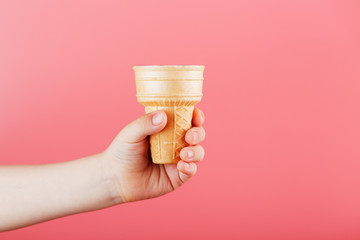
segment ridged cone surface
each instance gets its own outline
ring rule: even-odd
[[[177,163],[180,159],[180,152],[182,148],[188,145],[185,141],[185,134],[191,127],[192,118],[193,114],[194,106],[146,106],[145,109],[146,113],[161,110],[167,114],[168,122],[167,126],[159,133],[150,136],[150,141],[152,161],[158,164],[168,164]]]

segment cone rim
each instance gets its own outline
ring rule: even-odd
[[[146,71],[203,71],[205,67],[204,65],[150,65],[146,66],[133,66],[133,70],[137,72]]]

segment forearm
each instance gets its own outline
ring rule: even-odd
[[[112,194],[112,179],[108,178],[106,173],[103,168],[102,155],[100,154],[72,161],[54,164],[25,166],[8,166],[0,167],[0,231],[4,231],[21,227],[68,215],[105,208],[120,203],[116,195]]]

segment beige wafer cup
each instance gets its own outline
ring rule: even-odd
[[[167,65],[163,66],[137,66],[133,67],[135,74],[137,97],[138,102],[145,106],[146,113],[152,112],[158,110],[164,111],[167,115],[167,125],[161,132],[150,136],[150,141],[152,161],[158,164],[170,164],[177,163],[180,159],[180,152],[183,147],[187,146],[185,139],[185,132],[191,128],[194,105],[201,101],[202,94],[203,76],[204,66],[192,65],[187,65],[183,66],[177,65]]]

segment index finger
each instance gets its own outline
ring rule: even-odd
[[[192,122],[193,126],[199,127],[202,126],[205,120],[205,118],[204,114],[199,108],[195,107],[193,113],[193,117]]]

